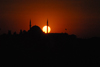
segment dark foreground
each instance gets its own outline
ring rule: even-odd
[[[40,35],[31,35],[26,34],[22,35],[4,35],[0,36],[0,59],[1,63],[0,63],[2,67],[4,66],[23,67],[28,67],[32,66],[37,67],[35,66],[42,67],[54,67],[61,66],[59,67],[70,66],[95,66],[100,65],[100,38],[83,39],[79,39],[75,37],[77,36],[72,35],[62,34],[56,34]]]

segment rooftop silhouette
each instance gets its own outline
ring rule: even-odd
[[[40,27],[35,25],[36,26],[32,26],[30,20],[29,30],[27,31],[23,30],[25,31],[20,30],[20,33],[18,34],[17,35],[15,31],[12,35],[10,29],[7,34],[0,35],[0,48],[2,52],[1,55],[1,61],[7,61],[2,63],[8,63],[8,60],[11,64],[12,63],[11,65],[21,66],[19,65],[26,66],[40,66],[38,67],[44,66],[48,67],[49,66],[65,66],[67,63],[67,66],[79,66],[84,65],[89,66],[87,65],[95,64],[93,65],[99,64],[99,50],[100,52],[99,46],[100,42],[100,38],[94,37],[96,38],[85,39],[81,39],[76,37],[76,35],[69,35],[66,33],[50,33],[46,34],[42,31]],[[14,62],[18,62],[19,63],[14,63]],[[6,65],[7,64],[3,65],[6,66]],[[48,24],[47,25],[48,27]],[[12,61],[9,61],[10,60]]]

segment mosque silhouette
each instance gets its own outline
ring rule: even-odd
[[[96,64],[100,63],[100,61],[97,59],[100,59],[100,55],[99,54],[100,50],[99,48],[100,42],[100,38],[82,39],[76,37],[76,35],[69,35],[66,33],[49,33],[45,34],[41,29],[40,27],[35,25],[36,26],[31,26],[31,19],[30,21],[29,28],[30,28],[26,33],[25,29],[24,31],[20,30],[20,34],[16,34],[15,31],[13,35],[12,36],[11,31],[8,31],[8,34],[0,35],[0,49],[2,53],[0,53],[1,55],[0,59],[2,62],[1,64],[5,65],[6,67],[8,66],[7,63],[9,62],[11,63],[10,66],[12,65],[15,66],[28,66],[26,67],[33,66],[44,67],[58,66],[63,67],[67,65],[68,66],[87,65],[87,66],[92,64],[96,65]],[[48,25],[48,20],[47,22],[47,27]]]
[[[33,34],[43,34],[43,32],[40,27],[36,25],[32,27],[31,26],[31,19],[30,22],[30,26],[29,24],[30,28],[28,31],[28,33]]]
[[[30,21],[30,26],[29,24],[30,30],[29,28],[28,33],[33,34],[37,34],[40,35],[38,34],[43,34],[46,33],[42,31],[40,27],[36,25],[32,26],[31,23],[31,19]],[[47,21],[47,35],[48,33],[48,19]]]
[[[46,35],[45,32],[42,31],[40,27],[36,25],[32,26],[31,24],[31,20],[30,19],[29,28],[28,32],[27,33],[24,29],[23,33],[21,29],[20,33],[24,35],[21,36],[25,35],[23,36],[29,36],[30,38],[33,37],[34,38],[42,36],[40,37],[42,37],[46,36],[47,38],[47,33],[48,35],[50,37],[55,37],[58,38],[56,37],[60,38],[60,37],[64,38],[68,37],[66,38],[76,39],[77,38],[76,35],[72,34],[73,35],[69,35],[66,33],[48,33],[48,27],[49,26],[48,23],[48,19],[47,22],[47,31]]]

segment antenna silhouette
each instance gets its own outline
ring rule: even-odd
[[[67,31],[66,27],[65,30],[66,31]],[[66,32],[65,31],[65,33],[66,33]]]
[[[48,33],[48,19],[47,21],[47,35]]]
[[[30,21],[30,30],[31,28],[31,19]]]
[[[67,30],[66,27],[65,30]]]

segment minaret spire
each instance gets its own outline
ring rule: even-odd
[[[47,35],[48,33],[48,18],[47,20]]]
[[[31,28],[31,19],[30,21],[30,30]]]

